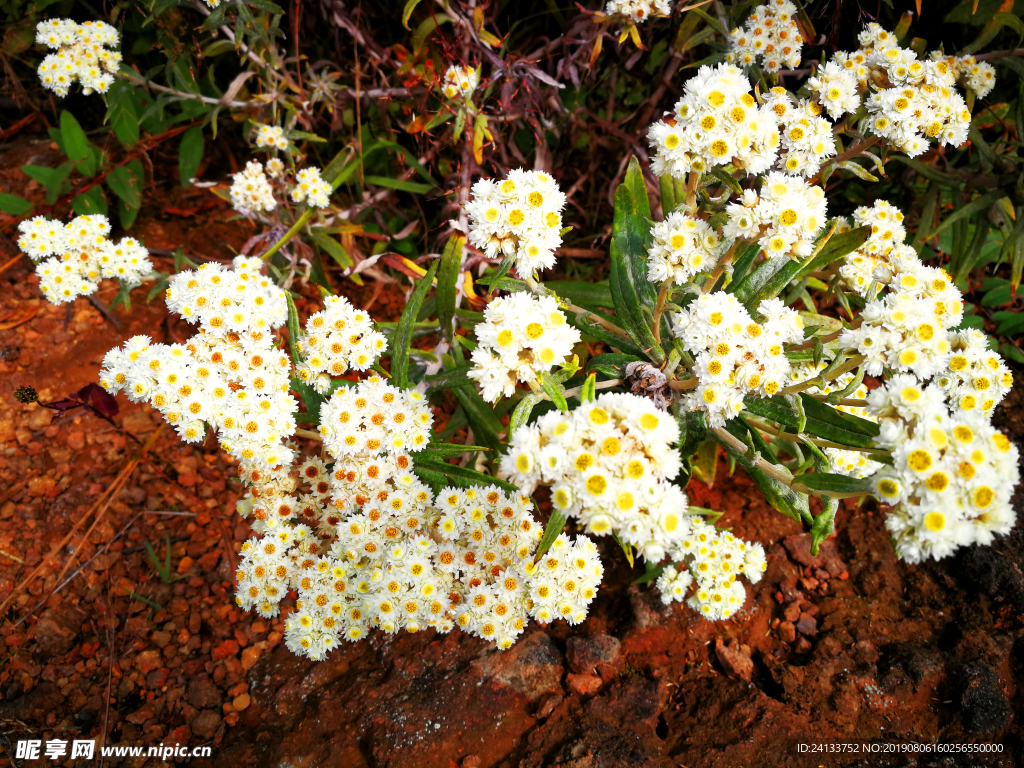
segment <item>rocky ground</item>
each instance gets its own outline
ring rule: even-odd
[[[485,768],[668,766],[1011,766],[1021,764],[1024,669],[1024,530],[939,563],[911,566],[896,561],[876,507],[847,502],[837,520],[838,535],[811,558],[807,535],[768,507],[741,471],[731,478],[723,461],[713,488],[693,480],[687,490],[695,504],[725,511],[720,524],[768,549],[769,570],[737,617],[712,625],[683,606],[664,607],[650,587],[630,587],[633,573],[615,548],[603,546],[607,574],[589,620],[581,626],[534,627],[507,653],[462,634],[374,635],[318,664],[296,658],[281,645],[282,624],[239,612],[233,602],[234,554],[250,530],[232,511],[240,490],[233,466],[214,446],[186,447],[162,431],[112,502],[56,549],[158,427],[156,415],[121,398],[114,426],[79,408],[52,423],[53,411],[13,401],[14,389],[31,384],[45,401],[57,400],[94,381],[105,350],[138,332],[163,342],[189,333],[169,320],[160,300],[116,311],[120,329],[83,299],[68,313],[41,300],[27,259],[0,274],[0,602],[41,564],[0,625],[0,759],[19,766],[14,745],[19,739],[107,738],[108,744],[211,744],[214,756],[191,765]],[[204,192],[178,190],[145,208],[136,227],[149,248],[186,250],[225,261],[253,232]],[[973,754],[802,754],[798,745],[868,740],[891,745],[925,742],[987,744],[1003,751]],[[396,319],[401,296],[350,285],[345,291],[380,320]],[[1020,445],[1024,439],[1024,380],[998,412],[996,421]],[[0,169],[0,189],[33,194],[17,166],[51,150],[38,141]],[[0,217],[0,266],[18,254]],[[168,546],[172,568],[162,574],[146,550],[149,543],[161,567]],[[112,761],[124,765],[160,765],[156,758]]]

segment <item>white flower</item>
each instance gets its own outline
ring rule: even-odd
[[[825,159],[836,155],[837,150],[831,124],[820,116],[821,108],[817,103],[802,101],[798,102],[781,87],[774,87],[765,105],[776,117],[780,125],[782,140],[778,165],[788,173],[811,177],[817,173]]]
[[[36,272],[40,279],[40,290],[52,303],[59,304],[72,301],[79,296],[92,294],[97,288],[101,278],[116,278],[129,288],[137,287],[154,270],[147,251],[135,238],[124,238],[117,244],[106,239],[111,227],[107,218],[98,214],[75,217],[66,226],[39,216],[19,223],[19,247],[37,263]]]
[[[893,466],[883,468],[872,477],[876,497],[892,507],[886,521],[899,557],[913,563],[946,556],[956,549],[976,543],[990,545],[995,535],[1009,533],[1016,516],[1009,500],[1019,479],[1019,456],[1016,446],[994,429],[980,413],[960,412],[951,414],[942,403],[942,393],[934,386],[923,388],[908,377],[897,377],[869,396],[872,410],[880,417],[882,429],[876,443],[892,452]]]
[[[671,3],[667,0],[608,0],[605,9],[605,13],[610,16],[622,16],[627,17],[634,23],[641,23],[653,16],[665,17],[671,14]]]
[[[672,212],[664,221],[655,223],[651,232],[653,242],[648,253],[648,279],[653,282],[660,283],[670,279],[680,286],[697,274],[714,268],[725,249],[726,244],[708,223],[682,212]]]
[[[484,313],[484,321],[478,324],[475,330],[479,343],[472,355],[473,368],[467,375],[481,384],[483,398],[489,402],[494,402],[503,396],[508,397],[514,394],[516,384],[534,382],[539,374],[564,365],[571,357],[573,346],[581,340],[579,331],[568,324],[554,297],[536,297],[527,292],[516,292],[489,302]]]
[[[871,226],[871,233],[865,243],[845,257],[840,273],[850,288],[866,299],[872,292],[872,286],[879,287],[878,278],[883,275],[888,279],[896,269],[896,262],[902,263],[907,259],[916,260],[916,252],[904,243],[906,230],[903,224],[904,216],[900,210],[886,201],[880,199],[871,206],[862,206],[856,209],[853,216],[856,226]],[[844,221],[836,232],[850,231],[851,227]]]
[[[657,409],[650,400],[630,394],[604,394],[569,413],[551,412],[539,418],[535,424],[518,428],[510,437],[510,450],[501,462],[501,472],[528,493],[538,484],[553,485],[552,501],[557,510],[578,520],[590,534],[607,535],[614,532],[652,562],[659,562],[667,551],[687,535],[686,498],[680,488],[670,482],[679,472],[680,460],[672,445],[679,437],[678,426],[670,415]]]
[[[299,171],[296,175],[296,184],[291,191],[292,200],[300,203],[304,201],[311,206],[325,209],[329,204],[329,198],[332,191],[330,184],[322,179],[320,169],[311,165]]]
[[[776,72],[784,66],[792,69],[800,66],[803,39],[796,21],[797,7],[787,0],[772,0],[767,4],[758,6],[751,11],[745,26],[734,29],[731,33],[731,49],[725,60],[746,68],[758,62],[768,72]]]
[[[655,123],[649,128],[648,141],[656,154],[652,162],[652,170],[659,176],[668,174],[676,178],[684,178],[691,172],[703,172],[717,166],[730,164],[751,174],[761,174],[776,161],[780,139],[777,122],[770,111],[757,105],[748,79],[741,69],[726,63],[716,67],[702,66],[695,77],[685,83],[683,96],[677,103],[672,117]]]
[[[761,319],[757,323],[733,295],[721,291],[702,295],[684,310],[673,317],[675,334],[695,360],[694,372],[699,380],[698,388],[685,396],[689,408],[707,411],[709,425],[719,427],[742,411],[744,397],[749,394],[765,397],[777,394],[790,371],[790,363],[785,354],[785,345],[803,340],[803,322],[798,313],[784,306],[780,299],[762,301],[758,309]]]
[[[233,208],[237,211],[246,215],[258,212],[268,212],[276,209],[276,204],[271,187],[260,163],[256,161],[249,161],[244,171],[232,175],[233,182],[230,188],[230,195]]]
[[[800,178],[794,178],[778,172],[770,172],[764,178],[759,196],[750,195],[739,203],[730,203],[726,209],[728,218],[722,232],[726,238],[741,237],[751,240],[758,240],[769,259],[787,257],[798,261],[813,253],[815,240],[825,223],[827,215],[827,202],[823,189]]]
[[[464,206],[470,221],[469,242],[493,259],[501,255],[515,258],[517,271],[524,276],[552,267],[555,261],[554,251],[561,245],[561,211],[565,203],[565,195],[561,192],[553,178],[544,172],[513,170],[500,182],[484,179],[477,181],[472,188],[473,199]]]
[[[990,417],[995,407],[1011,389],[1014,377],[1000,355],[988,348],[988,338],[981,332],[972,328],[959,331],[950,331],[948,337],[952,354],[944,371],[938,373],[936,383],[944,390],[953,411],[979,412]]]
[[[38,74],[44,87],[62,97],[66,96],[74,82],[79,81],[86,96],[94,92],[104,93],[108,91],[121,62],[121,52],[112,48],[119,44],[119,36],[116,29],[102,21],[89,21],[78,24],[71,20],[51,19],[38,24],[36,30],[36,42],[57,52],[45,56],[38,69]]]
[[[422,395],[414,391],[396,389],[377,376],[372,376],[353,387],[340,387],[321,408],[320,432],[325,448],[336,456],[349,456],[359,454],[373,455],[398,452],[416,452],[425,448],[430,438],[433,416]]]
[[[288,140],[284,135],[284,131],[280,126],[258,125],[256,135],[256,146],[262,148],[279,149],[283,150],[288,148],[289,144]],[[268,173],[270,170],[270,164],[271,160],[268,164]],[[272,177],[277,174],[271,173]]]
[[[442,90],[446,98],[450,100],[469,100],[479,84],[479,68],[452,64],[446,71],[443,79]]]
[[[296,374],[300,380],[312,385],[321,393],[329,392],[332,377],[340,376],[350,370],[363,371],[373,366],[388,346],[385,337],[374,329],[373,322],[365,311],[357,310],[344,297],[332,296],[325,299],[325,309],[310,316],[306,323],[305,329],[295,343],[302,360],[297,367]]]
[[[837,60],[832,60],[818,67],[815,73],[807,82],[808,89],[816,95],[818,103],[822,105],[833,120],[839,120],[845,113],[854,114],[861,107],[861,100],[858,90],[858,80],[856,72],[844,66]]]

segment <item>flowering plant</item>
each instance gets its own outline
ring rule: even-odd
[[[296,103],[283,87],[240,107],[260,113],[246,134],[267,160],[248,160],[219,191],[239,215],[265,228],[232,263],[177,263],[176,275],[155,274],[142,245],[130,237],[112,244],[103,214],[80,215],[65,226],[40,216],[22,221],[19,245],[38,265],[41,291],[54,303],[90,294],[104,276],[120,278],[123,291],[155,279],[170,309],[197,329],[184,344],[162,344],[140,335],[109,351],[99,378],[104,389],[153,405],[186,443],[214,437],[235,461],[246,490],[237,510],[252,526],[236,575],[238,605],[268,617],[287,609],[285,643],[314,660],[373,631],[464,630],[508,649],[531,620],[583,622],[604,576],[597,541],[608,536],[667,603],[684,601],[707,620],[726,620],[746,605],[746,582],[757,583],[767,566],[764,548],[714,525],[714,512],[690,505],[685,489],[692,475],[713,478],[719,450],[744,469],[774,508],[810,530],[813,554],[832,532],[841,499],[871,497],[888,506],[885,519],[899,557],[914,563],[1007,533],[1016,520],[1008,499],[1020,477],[1018,448],[991,426],[991,413],[1012,386],[1012,373],[984,335],[966,326],[961,272],[924,263],[896,204],[881,200],[832,217],[827,182],[876,181],[896,162],[933,176],[941,172],[912,158],[964,143],[972,129],[972,104],[994,87],[994,70],[984,60],[901,46],[908,30],[866,25],[856,50],[818,61],[798,89],[781,86],[783,69],[801,64],[805,38],[795,4],[775,0],[754,9],[728,37],[722,55],[683,81],[673,109],[646,127],[648,171],[631,155],[615,187],[607,282],[543,281],[541,275],[560,266],[568,198],[553,172],[510,167],[474,180],[462,171],[445,248],[425,268],[382,248],[354,268],[343,237],[389,238],[350,220],[375,202],[372,195],[342,211],[331,198],[388,140],[348,146],[322,166],[315,161],[316,136],[295,128],[318,100]],[[331,255],[352,279],[385,255],[416,282],[398,322],[381,325],[313,275],[319,252]],[[40,43],[60,49],[39,66],[45,86],[66,93],[67,82],[46,80],[66,61],[86,90],[110,91],[116,32],[61,21],[39,25]],[[450,137],[457,144],[468,119],[475,124],[464,169],[492,136],[481,105],[489,93],[479,67],[453,63],[433,86],[446,100],[435,119],[408,127],[419,133],[457,116]],[[638,23],[669,14],[667,2],[611,2],[597,24],[617,23],[641,46]],[[267,83],[283,86],[288,75],[268,72],[280,53],[270,33],[254,32],[245,49]],[[321,285],[321,305],[303,321],[295,301],[305,277]],[[434,426],[438,394],[448,390],[457,409],[441,430]],[[207,26],[220,30],[228,4],[209,3]],[[422,193],[409,179],[376,179],[384,187]],[[424,330],[437,339],[429,350],[411,343]],[[464,20],[478,40],[488,41],[482,22]],[[126,72],[125,80],[153,87],[153,82]],[[237,91],[215,99],[229,108]],[[465,426],[466,443],[448,442]]]

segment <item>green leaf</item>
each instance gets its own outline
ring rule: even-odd
[[[106,216],[109,210],[107,201],[100,185],[95,185],[85,192],[77,195],[71,201],[72,208],[77,215],[91,215],[98,214]]]
[[[25,165],[21,167],[22,172],[39,182],[55,200],[73,168],[73,163],[65,163],[57,168],[51,168],[33,165]]]
[[[582,404],[583,403],[593,401],[596,397],[596,373],[590,373],[586,378],[583,385],[582,384],[578,398]]]
[[[648,322],[641,308],[641,289],[646,294],[654,290],[647,278],[646,252],[650,226],[649,213],[645,219],[640,206],[641,202],[635,198],[631,189],[624,183],[615,192],[613,237],[610,248],[611,273],[609,281],[618,325],[624,329],[639,349],[648,350],[652,360],[660,364],[664,358],[664,354],[654,337]],[[645,304],[652,309],[656,302],[656,296]],[[647,202],[645,193],[642,202]]]
[[[645,181],[637,158],[633,156],[630,160],[625,177],[616,192],[623,191],[625,198],[620,217],[619,203],[616,198],[616,217],[613,223],[613,239],[628,262],[629,272],[636,294],[643,305],[653,307],[657,299],[657,288],[647,279],[648,267],[647,253],[651,239],[650,232],[652,224],[650,204]]]
[[[425,184],[404,180],[380,176],[364,176],[365,183],[396,190],[419,194],[425,194],[435,188],[435,185]]]
[[[410,39],[414,54],[419,55],[425,47],[427,37],[435,31],[441,25],[445,23],[452,23],[452,18],[446,14],[442,13],[435,13],[420,23]]]
[[[809,434],[846,445],[860,447],[874,447],[874,437],[879,434],[879,426],[873,422],[840,411],[806,393],[800,393],[800,399],[807,417],[805,429]]]
[[[403,9],[402,18],[402,23],[406,30],[411,30],[409,24],[409,20],[415,8],[421,0],[407,0],[407,1]]]
[[[191,179],[195,177],[201,163],[204,149],[204,139],[201,126],[194,126],[184,133],[179,148],[179,177],[181,185],[186,188],[191,185]]]
[[[932,232],[925,236],[924,240],[929,240],[960,220],[970,217],[980,211],[987,210],[993,206],[1000,198],[1006,196],[1002,190],[996,190],[979,197],[964,205],[948,216],[944,217],[941,222]]]
[[[106,120],[111,126],[117,139],[124,147],[129,148],[135,145],[140,137],[140,124],[133,87],[126,81],[118,78],[111,86],[107,94],[108,102],[108,110],[106,116]],[[231,45],[230,41],[221,41]]]
[[[299,357],[296,345],[301,333],[301,327],[296,307],[291,293],[285,291],[288,307],[288,317],[287,326],[289,338],[289,350],[293,365],[297,367],[299,363]],[[308,412],[319,423],[320,407],[323,401],[322,396],[311,386],[296,378],[292,378],[290,384],[291,389],[298,392]]]
[[[695,468],[699,473],[699,479],[710,488],[712,487],[716,476],[718,451],[718,443],[711,439],[707,439],[700,444],[694,457],[694,464]]]
[[[497,452],[502,447],[498,435],[504,428],[498,416],[490,406],[486,403],[475,389],[467,387],[460,387],[450,390],[459,402],[473,430],[474,437],[488,447]]]
[[[435,460],[442,460],[450,457],[467,453],[491,450],[482,446],[465,445],[439,442],[441,443],[429,443],[425,449],[416,454],[416,460],[426,459]]]
[[[527,423],[534,407],[545,398],[539,393],[529,392],[522,398],[513,411],[510,420],[508,431],[510,437],[518,428]]]
[[[393,339],[393,347],[391,351],[391,372],[394,384],[403,389],[408,388],[408,380],[409,358],[413,329],[419,312],[427,293],[431,287],[435,275],[438,269],[439,261],[434,261],[426,273],[417,283],[399,320]]]
[[[136,209],[142,206],[142,180],[130,169],[126,165],[114,167],[106,178],[107,186],[124,202],[127,207]]]
[[[337,264],[343,268],[349,268],[354,264],[353,259],[339,242],[326,234],[318,232],[314,232],[312,236],[314,243],[331,256]]]
[[[423,377],[427,385],[427,394],[440,390],[452,389],[458,387],[467,387],[472,389],[474,385],[472,380],[468,378],[467,374],[473,367],[471,363],[465,363],[454,368],[442,371],[437,374]]]
[[[646,572],[642,575],[631,582],[631,586],[649,583],[657,580],[667,568],[674,563],[666,563],[659,565],[655,565],[645,560]]]
[[[32,210],[33,206],[28,200],[16,195],[5,193],[0,193],[0,210],[15,216],[20,216]]]
[[[70,111],[61,111],[60,122],[60,128],[64,151],[70,160],[81,161],[87,160],[90,156],[88,140],[78,121]]]
[[[588,372],[597,371],[609,378],[618,378],[622,377],[625,367],[631,362],[641,361],[644,359],[635,355],[623,353],[605,353],[594,356],[587,362],[586,371]]]
[[[438,272],[436,298],[437,298],[436,309],[440,327],[451,344],[453,340],[453,320],[455,316],[457,293],[458,289],[457,285],[462,261],[464,237],[460,235],[452,235],[448,240],[441,258]]]
[[[431,459],[422,459],[417,455],[413,461],[413,469],[417,472],[423,470],[444,476],[448,483],[462,487],[485,486],[494,485],[508,492],[519,495],[520,491],[515,485],[475,470],[450,464],[443,461]]]
[[[680,429],[680,434],[678,445],[680,457],[685,460],[695,455],[701,445],[708,435],[706,413],[702,411],[684,411],[677,407],[675,411],[676,419]]]
[[[548,396],[553,404],[563,413],[568,412],[568,405],[564,393],[564,388],[561,384],[552,382],[549,376],[541,380],[541,386],[543,390]]]
[[[798,522],[811,524],[813,520],[809,508],[807,495],[795,492],[791,488],[754,465],[753,456],[757,454],[764,458],[771,455],[771,451],[755,430],[751,430],[742,419],[736,418],[726,423],[725,429],[747,445],[748,451],[744,454],[740,454],[727,442],[716,438],[745,470],[764,495],[767,501],[780,513]]]
[[[535,554],[535,560],[541,557],[550,548],[561,533],[564,528],[567,521],[567,517],[557,510],[552,508],[551,514],[545,528]]]
[[[549,281],[542,284],[547,288],[555,292],[558,296],[587,309],[608,308],[614,308],[614,303],[610,287],[607,281],[592,283],[577,281]]]

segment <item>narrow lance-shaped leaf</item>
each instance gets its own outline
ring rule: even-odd
[[[440,326],[450,343],[454,332],[453,326],[458,292],[457,287],[465,239],[462,235],[453,235],[447,242],[440,263],[438,271],[437,298],[436,310]]]
[[[439,265],[439,261],[434,261],[426,273],[416,285],[400,318],[393,339],[393,348],[391,352],[391,373],[395,385],[401,388],[407,388],[410,349],[414,325],[426,295],[431,286]]]

